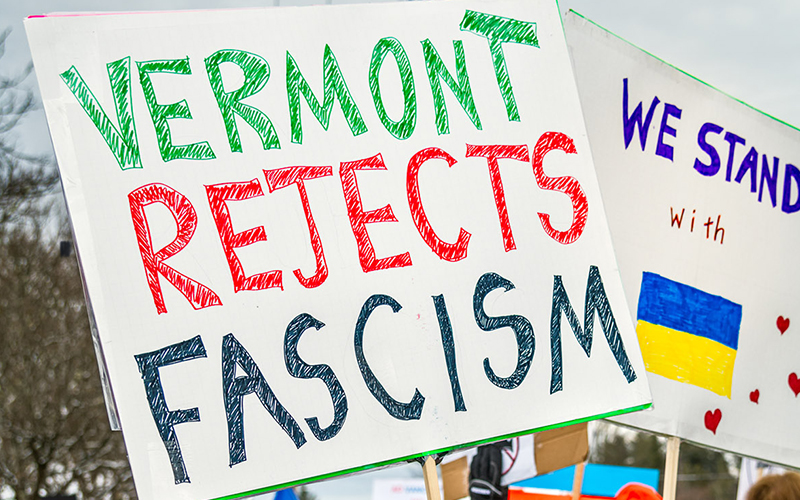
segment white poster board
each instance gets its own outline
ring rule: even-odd
[[[428,2],[349,6],[31,18],[26,25],[86,283],[140,498],[226,498],[324,478],[505,436],[646,407],[650,397],[611,246],[556,2],[523,0]]]
[[[800,434],[796,430],[800,388],[798,353],[800,349],[800,290],[794,285],[800,276],[800,169],[800,132],[732,98],[631,45],[576,14],[569,13],[565,27],[618,261],[654,396],[653,409],[617,419],[621,422],[719,449],[800,468]]]

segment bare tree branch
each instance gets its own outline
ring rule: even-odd
[[[39,215],[42,211],[40,200],[45,194],[53,193],[58,180],[53,161],[49,154],[35,155],[26,152],[18,145],[15,134],[21,122],[38,108],[33,92],[27,81],[32,72],[32,65],[12,75],[0,73],[0,225],[17,222],[22,218]],[[4,53],[5,43],[10,33],[10,29],[0,33],[0,61]]]
[[[43,198],[54,192],[57,180],[53,161],[47,157],[27,154],[16,144],[15,135],[22,120],[37,108],[33,93],[25,82],[31,71],[30,67],[12,75],[0,74],[0,492],[17,500],[37,499],[56,494],[77,494],[80,499],[109,499],[130,500],[136,496],[121,434],[111,432],[108,423],[76,259],[60,257],[56,240],[47,236],[58,222],[51,219]],[[0,33],[0,59],[8,33]]]

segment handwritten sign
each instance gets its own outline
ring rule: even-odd
[[[618,418],[624,423],[720,449],[796,467],[800,466],[800,435],[795,431],[800,389],[798,380],[800,339],[795,323],[800,323],[800,293],[794,285],[800,275],[797,253],[800,237],[800,131],[763,114],[643,52],[575,14],[568,15],[566,29],[617,256],[654,397],[653,410]]]
[[[497,438],[645,407],[650,396],[613,254],[556,2],[430,2],[355,6],[33,18],[26,23],[104,357],[140,498],[216,498],[268,490]]]

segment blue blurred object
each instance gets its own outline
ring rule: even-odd
[[[298,498],[291,487],[283,490],[277,491],[274,497],[274,500],[298,500]]]
[[[654,469],[594,464],[587,464],[585,469],[581,494],[590,496],[609,497],[614,497],[619,490],[628,483],[639,483],[647,485],[657,490],[659,479],[659,471]],[[548,489],[566,491],[572,491],[575,470],[575,465],[556,471],[512,484],[512,487]]]

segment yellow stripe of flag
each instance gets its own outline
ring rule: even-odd
[[[692,334],[671,329],[639,320],[636,329],[645,365],[647,371],[681,382],[702,387],[730,399],[733,369],[737,351],[718,342]]]

